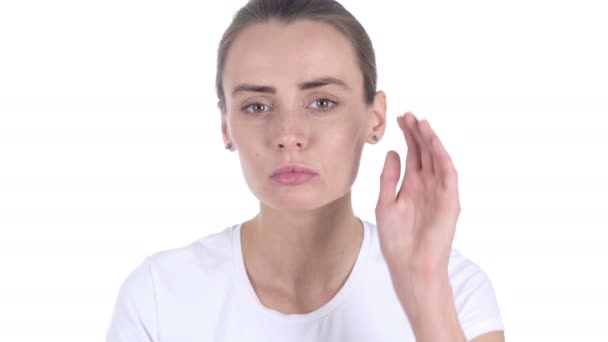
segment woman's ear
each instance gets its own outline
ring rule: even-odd
[[[234,145],[232,141],[231,135],[229,131],[226,112],[225,107],[222,101],[218,101],[217,105],[221,115],[221,129],[222,135],[226,148],[232,150],[232,146]]]
[[[371,107],[370,115],[369,119],[371,132],[370,133],[370,140],[375,143],[381,139],[385,131],[386,125],[386,110],[387,112],[386,96],[383,91],[377,91],[374,97],[373,103]],[[377,140],[373,139],[374,134],[377,138]]]
[[[226,113],[226,109],[224,104],[223,101],[219,100],[218,99],[217,106],[219,110],[221,115],[225,115]]]

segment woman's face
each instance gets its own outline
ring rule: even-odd
[[[364,102],[363,79],[354,50],[346,37],[329,25],[307,20],[300,20],[287,25],[274,21],[249,26],[236,37],[229,51],[223,72],[223,87],[227,106],[222,109],[222,131],[225,142],[231,142],[238,152],[245,179],[251,191],[264,205],[279,209],[311,210],[332,202],[348,193],[356,177],[363,147],[366,142],[374,143],[373,134],[381,138],[385,125],[385,101],[383,92],[378,92],[373,105],[369,106]],[[275,169],[289,163],[302,164],[317,172],[309,181],[296,185],[285,185],[270,177]]]

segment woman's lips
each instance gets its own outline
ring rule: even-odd
[[[296,185],[304,183],[312,179],[316,174],[305,172],[285,172],[283,173],[279,173],[271,177],[274,180],[282,184],[287,185]]]
[[[295,185],[304,183],[315,177],[318,174],[313,170],[303,165],[287,164],[275,169],[271,176],[272,179],[282,184],[289,185]]]

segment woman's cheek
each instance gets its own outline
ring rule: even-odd
[[[242,151],[245,150],[249,150],[258,148],[259,144],[258,142],[260,133],[258,133],[259,130],[254,127],[250,125],[240,124],[235,124],[233,128],[233,138],[234,138],[238,148]]]
[[[355,141],[359,139],[353,136],[354,131],[345,130],[340,131],[335,131],[328,135],[325,141],[321,143],[322,149],[330,160],[337,161],[338,159],[342,162],[349,160],[353,157],[353,146],[358,144]],[[336,156],[340,156],[340,158],[336,158]]]

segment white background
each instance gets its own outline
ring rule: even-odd
[[[254,215],[259,205],[244,182],[237,154],[224,150],[214,88],[216,49],[222,33],[243,1],[1,1],[0,5],[0,341],[102,341],[119,287],[129,272],[151,252],[182,246]],[[353,194],[355,213],[373,222],[380,173],[387,150],[397,149],[404,160],[406,145],[394,119],[408,109],[428,120],[445,143],[459,172],[462,208],[454,246],[485,269],[493,281],[510,341],[607,341],[607,266],[607,194],[608,36],[608,14],[601,1],[346,1],[342,3],[363,23],[375,44],[380,88],[388,94],[389,128],[379,145],[367,145]]]

